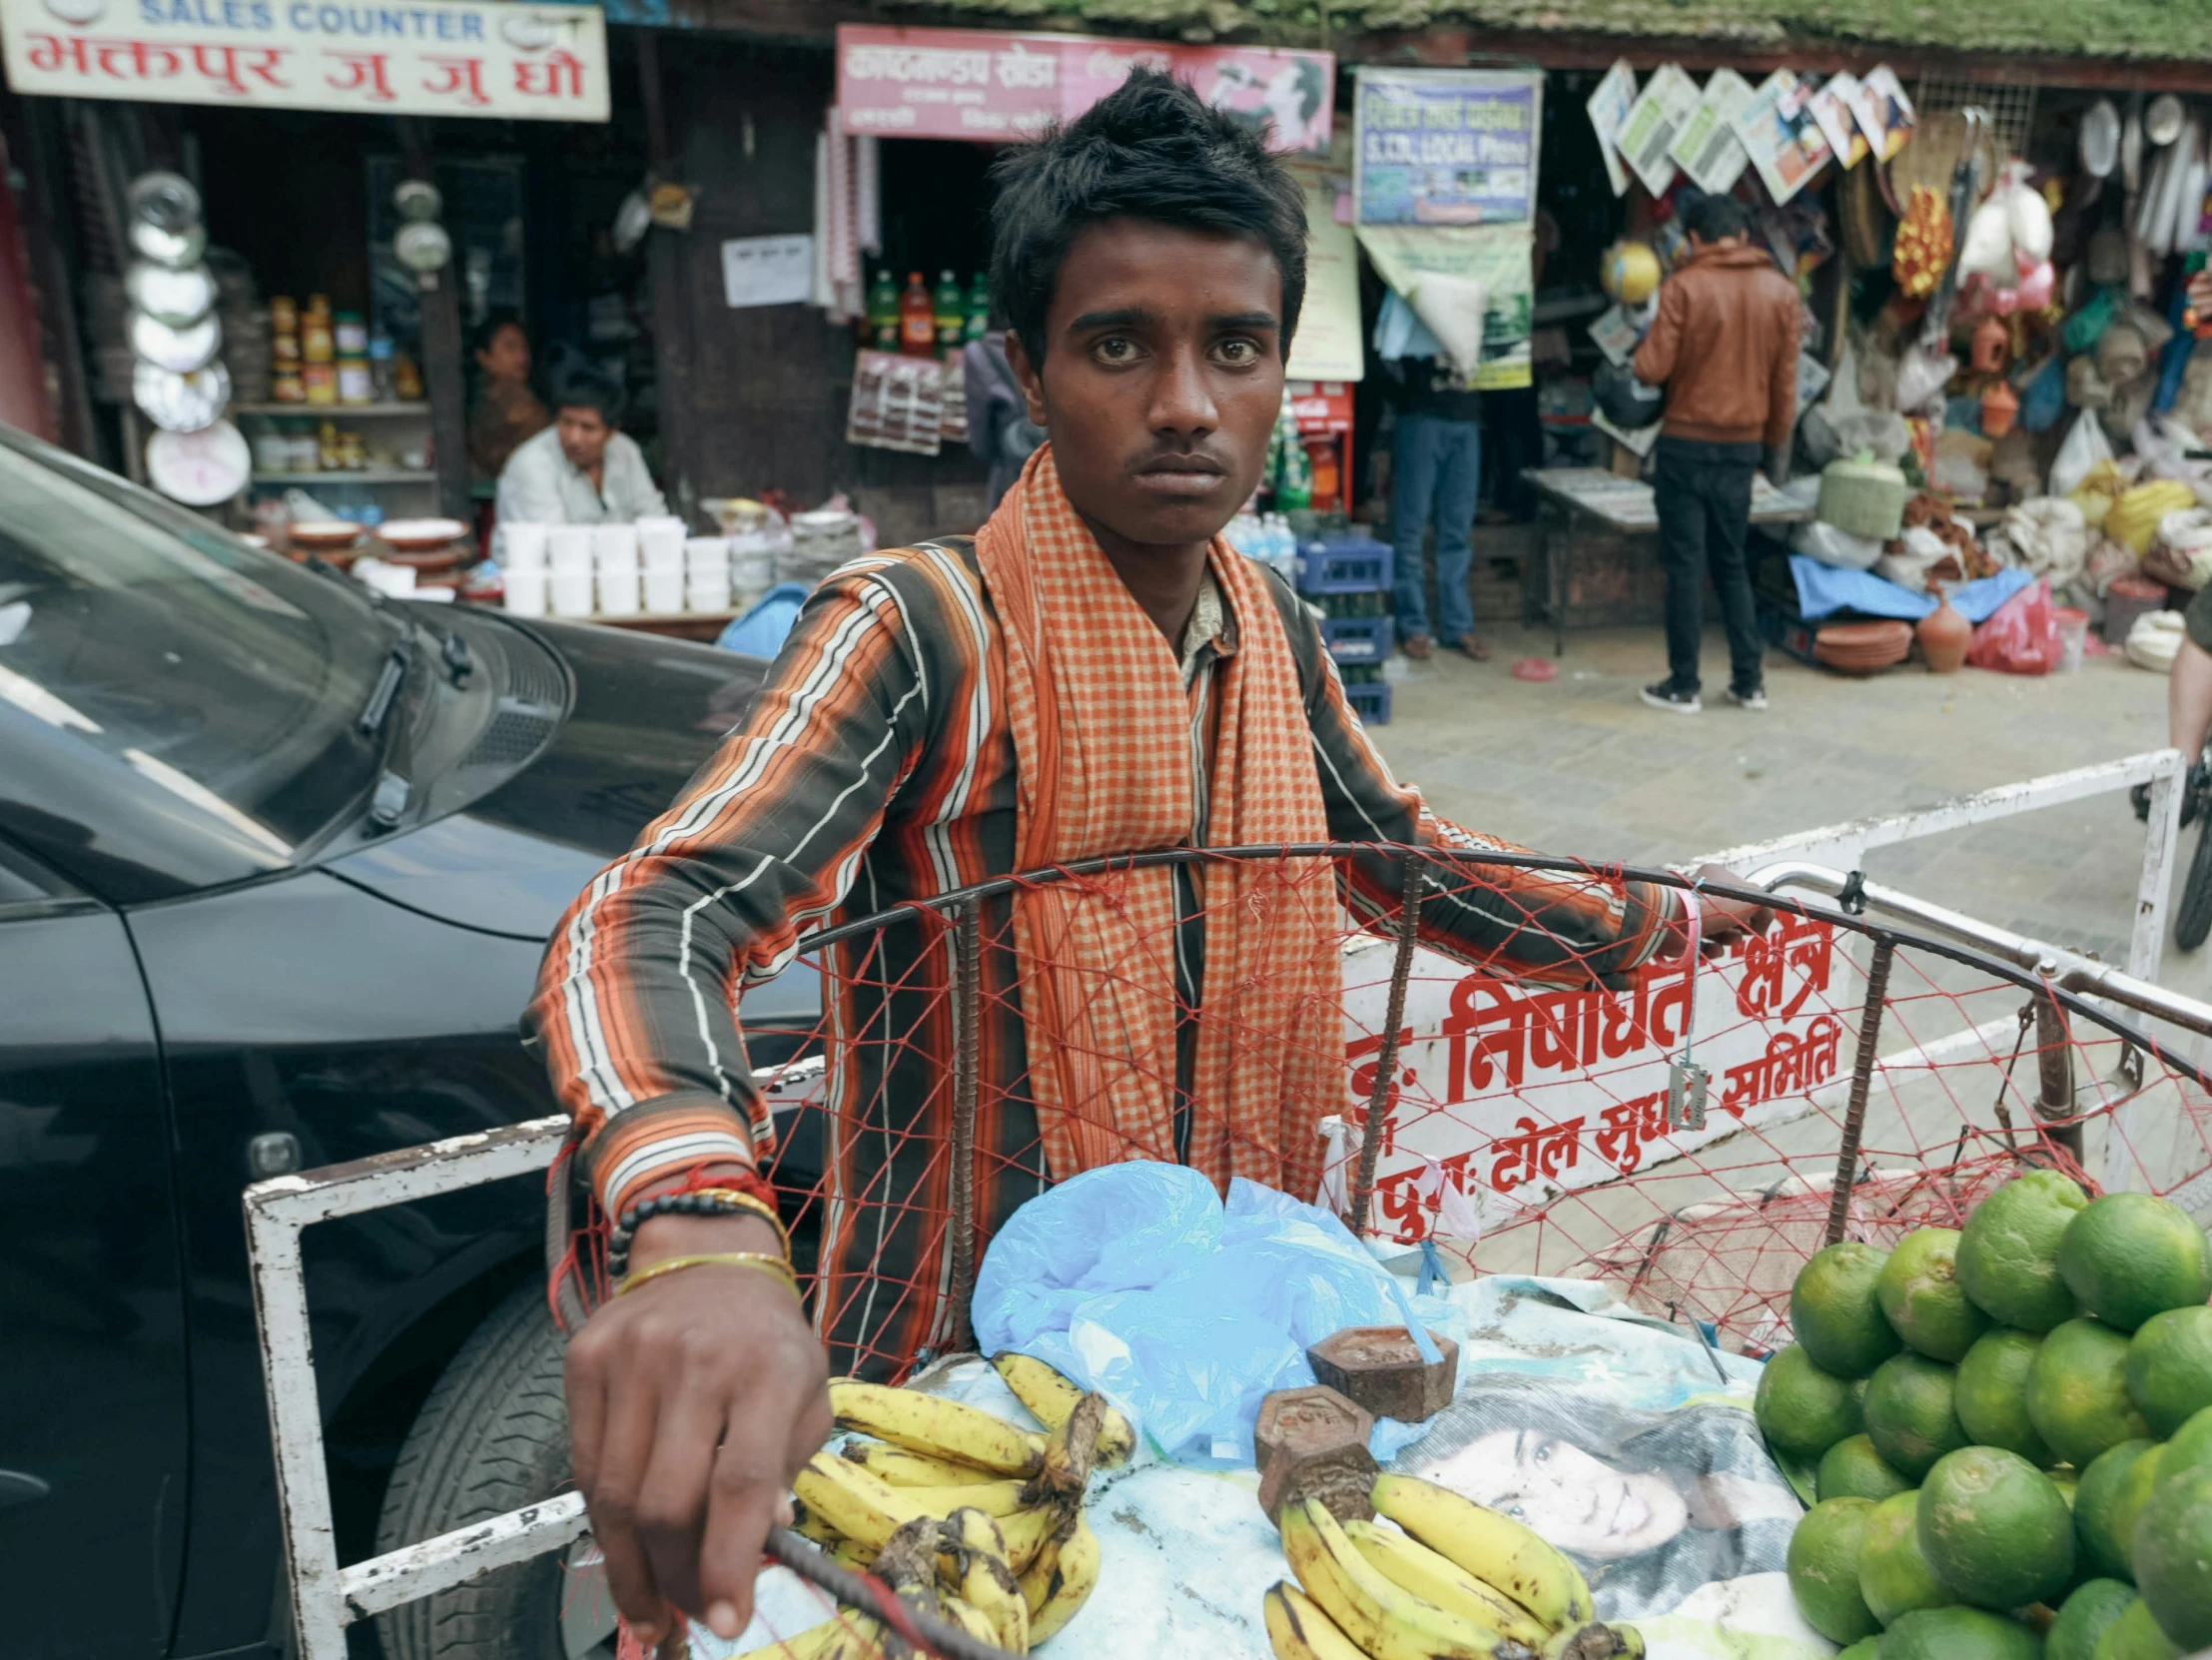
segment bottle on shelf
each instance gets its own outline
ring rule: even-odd
[[[371,382],[371,395],[374,402],[386,404],[396,401],[394,367],[394,344],[389,334],[380,329],[369,335],[368,358]]]
[[[900,310],[900,350],[907,355],[925,357],[935,356],[935,324],[931,296],[920,271],[910,272],[908,284],[901,297]]]
[[[900,350],[901,295],[890,268],[880,268],[867,296],[866,309],[867,344],[874,350],[892,352]]]
[[[1276,479],[1275,504],[1278,511],[1302,510],[1311,506],[1313,483],[1310,459],[1296,429],[1295,420],[1286,398],[1278,422],[1276,451],[1280,468]]]
[[[988,275],[978,271],[974,276],[967,295],[963,342],[983,339],[989,331],[990,299]]]
[[[961,348],[966,324],[966,296],[953,271],[947,268],[941,271],[940,279],[933,296],[933,320],[936,350],[940,357],[948,359],[958,354]]]

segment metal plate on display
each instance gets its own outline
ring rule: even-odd
[[[173,328],[182,328],[196,323],[215,308],[218,296],[216,280],[203,264],[179,270],[145,260],[132,263],[124,278],[125,292],[136,309]]]
[[[213,505],[233,498],[246,487],[251,471],[251,450],[245,438],[231,422],[220,420],[195,432],[157,431],[147,443],[147,473],[156,488],[173,499],[194,506]]]
[[[133,311],[129,321],[129,341],[135,359],[183,375],[203,369],[214,359],[222,341],[219,320],[212,314],[179,330],[163,323],[148,313]]]
[[[133,251],[143,258],[163,266],[180,269],[198,265],[206,253],[207,237],[204,228],[195,227],[182,231],[172,231],[162,227],[140,222],[130,226],[129,239]]]
[[[143,361],[135,365],[133,375],[133,400],[139,410],[157,426],[167,431],[195,432],[211,425],[220,417],[231,397],[231,383],[226,367],[218,360],[195,372],[180,374]]]

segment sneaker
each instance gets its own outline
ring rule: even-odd
[[[1657,709],[1687,714],[1702,713],[1702,704],[1698,691],[1676,687],[1671,681],[1663,681],[1641,689],[1639,695],[1644,703]]]
[[[1758,685],[1744,692],[1730,686],[1725,695],[1729,702],[1743,709],[1754,712],[1766,712],[1770,706],[1763,685]]]

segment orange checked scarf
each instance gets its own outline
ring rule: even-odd
[[[979,562],[1005,638],[1008,717],[1017,756],[1019,865],[1026,870],[1189,843],[1195,815],[1191,714],[1176,650],[1137,604],[1066,497],[1049,444],[1039,448],[977,539]],[[1316,1120],[1339,1106],[1343,1036],[1336,946],[1342,925],[1333,872],[1325,860],[1199,866],[1197,888],[1205,913],[1205,965],[1192,1085],[1189,1163],[1222,1189],[1236,1175],[1312,1200],[1322,1160]],[[1025,889],[1013,907],[1032,1092],[1054,1180],[1132,1157],[1172,1162],[1176,1027],[1173,871],[1162,867]],[[1238,629],[1238,647],[1217,666],[1208,846],[1326,841],[1327,825],[1294,659],[1260,570],[1216,536],[1208,566]]]

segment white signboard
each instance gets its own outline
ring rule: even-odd
[[[18,94],[370,113],[605,122],[610,112],[604,13],[595,5],[474,4],[467,0],[378,4],[355,0],[0,0],[0,33],[9,88]]]
[[[733,309],[809,302],[812,296],[814,238],[809,233],[724,240],[721,246],[726,302]]]
[[[1680,961],[1646,966],[1623,992],[1548,989],[1469,970],[1425,951],[1416,958],[1378,1168],[1373,1229],[1408,1244],[1430,1231],[1421,1193],[1434,1162],[1448,1186],[1467,1199],[1486,1232],[1563,1193],[1617,1181],[1757,1124],[1848,1070],[1857,974],[1829,925],[1783,912],[1769,936],[1751,938],[1724,962],[1688,970]],[[1367,975],[1347,967],[1346,1004],[1351,1124],[1361,1120],[1373,1086],[1391,957],[1386,947],[1363,954]],[[1671,1063],[1688,1045],[1712,1078],[1704,1128],[1669,1128],[1665,1116]]]

